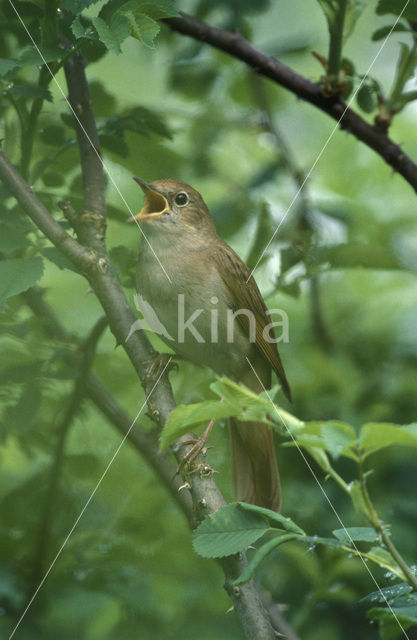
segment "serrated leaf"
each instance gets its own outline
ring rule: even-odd
[[[367,423],[360,429],[359,440],[359,445],[366,457],[375,452],[386,447],[396,445],[413,447],[417,447],[417,422],[406,426],[402,426],[391,423]]]
[[[238,503],[233,503],[223,507],[214,513],[206,517],[203,521],[193,532],[193,548],[199,555],[209,558],[224,557],[240,552],[260,538],[269,528],[268,520],[262,516],[242,509]]]
[[[258,549],[252,558],[249,564],[243,572],[237,579],[233,581],[234,586],[246,583],[247,581],[251,579],[254,573],[260,564],[271,551],[281,545],[287,542],[299,539],[300,536],[293,534],[284,534],[273,539],[267,542]]]
[[[171,444],[184,434],[190,431],[190,427],[206,422],[208,423],[212,418],[223,418],[235,415],[239,412],[238,407],[227,402],[221,402],[214,400],[208,400],[198,403],[178,406],[173,410],[164,426],[160,436],[160,449],[164,450]]]
[[[30,258],[26,258],[8,259],[0,262],[0,310],[4,304],[5,300],[26,290],[38,282],[42,276],[44,268],[42,258],[38,256]]]
[[[179,17],[180,15],[177,9],[173,0],[140,0],[138,1],[134,0],[135,7],[155,20],[163,18],[174,17]]]
[[[11,71],[20,67],[21,65],[19,61],[11,58],[8,59],[0,58],[0,76],[4,76],[5,75]]]
[[[350,528],[339,529],[332,531],[333,535],[340,541],[345,544],[349,545],[353,542],[378,542],[378,535],[372,527],[348,527]]]
[[[70,28],[76,39],[85,38],[92,40],[95,40],[95,36],[92,29],[90,25],[84,27],[79,16],[77,16],[73,21]]]
[[[138,11],[130,12],[124,12],[123,15],[128,19],[130,27],[130,32],[133,37],[146,46],[150,48],[154,48],[154,41],[160,30],[160,26],[157,22],[147,15]]]
[[[112,22],[110,28],[102,18],[98,17],[93,17],[92,22],[102,43],[106,46],[108,50],[118,54],[121,53],[121,44],[130,34],[130,27],[128,19],[122,15],[117,15]]]
[[[18,96],[26,98],[35,99],[39,98],[52,102],[52,95],[48,88],[36,85],[26,83],[22,83],[13,86],[7,90],[10,93],[15,96]]]

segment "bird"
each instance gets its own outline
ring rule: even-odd
[[[140,178],[133,177],[145,194],[144,207],[132,219],[139,224],[144,237],[140,245],[136,277],[137,290],[147,306],[152,308],[165,330],[159,336],[179,357],[200,366],[209,366],[217,375],[224,375],[246,386],[256,393],[271,388],[271,373],[275,372],[286,397],[291,401],[291,392],[276,344],[265,332],[271,322],[266,305],[252,274],[243,261],[225,241],[218,236],[207,206],[199,192],[181,180],[161,179],[148,183]],[[237,500],[278,511],[281,507],[281,489],[272,431],[266,423],[248,422],[230,418],[229,429],[233,479]]]

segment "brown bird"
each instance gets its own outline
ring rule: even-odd
[[[290,390],[276,345],[268,336],[273,337],[273,330],[266,306],[257,285],[248,268],[240,258],[217,234],[207,207],[200,194],[186,183],[175,180],[159,180],[149,184],[135,177],[147,197],[142,210],[135,218],[143,230],[146,242],[142,240],[137,269],[137,285],[140,301],[157,316],[160,336],[179,356],[199,365],[207,365],[217,373],[243,383],[256,393],[271,387],[271,372],[275,371],[286,396],[290,399]],[[237,499],[279,511],[281,502],[280,483],[272,433],[269,427],[262,423],[239,421],[231,418],[230,430],[233,477]],[[248,360],[256,371],[255,375]]]

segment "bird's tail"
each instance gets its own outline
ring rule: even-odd
[[[230,418],[230,431],[232,466],[233,477],[236,495],[238,500],[274,510],[279,512],[281,504],[280,482],[272,431],[265,423],[245,422]]]

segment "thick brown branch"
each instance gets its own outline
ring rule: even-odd
[[[164,20],[172,30],[184,34],[211,45],[225,52],[247,64],[260,74],[270,79],[294,93],[298,97],[312,104],[337,121],[343,116],[340,126],[352,134],[376,152],[417,191],[417,165],[404,153],[399,145],[394,143],[384,132],[368,123],[350,108],[346,109],[346,103],[338,97],[328,98],[324,96],[320,87],[306,79],[275,59],[262,53],[253,47],[238,33],[232,33],[219,28],[213,27],[186,14],[181,11],[181,18],[172,18]]]

